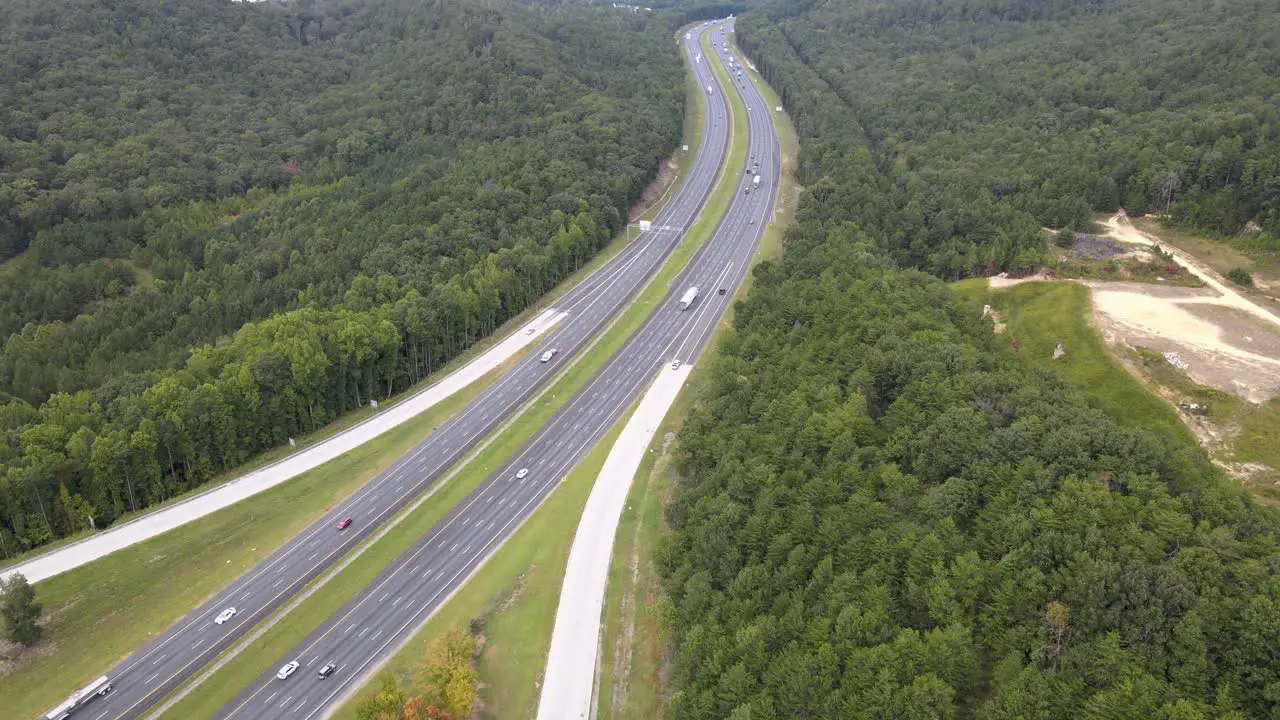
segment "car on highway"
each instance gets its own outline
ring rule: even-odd
[[[720,295],[725,295],[726,293],[726,288],[721,287],[723,288],[719,288],[718,293]]]
[[[749,225],[754,225],[754,218],[750,218],[749,221]]]
[[[516,479],[522,479],[528,475],[528,468],[521,468],[516,474]]]
[[[338,522],[335,529],[340,530],[344,530],[349,527],[352,523],[352,517],[347,517]]]
[[[281,667],[276,676],[280,680],[284,680],[291,676],[299,667],[299,663],[296,661],[290,661],[290,662]]]
[[[558,351],[556,348],[552,348],[543,353],[541,357],[541,362],[545,363],[551,360]]]
[[[215,619],[215,624],[219,625],[223,624],[232,618],[237,613],[237,609],[234,607],[228,607],[221,612]]]
[[[333,663],[326,663],[318,672],[318,677],[322,679],[326,678],[333,674],[336,670],[336,665]]]
[[[682,362],[678,359],[674,359],[671,364],[671,368],[674,370],[679,368],[681,363]]]

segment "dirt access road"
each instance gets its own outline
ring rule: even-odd
[[[1165,353],[1176,353],[1177,360],[1186,364],[1186,371],[1195,381],[1237,395],[1251,402],[1263,403],[1280,392],[1280,317],[1244,296],[1203,262],[1133,227],[1122,212],[1105,222],[1111,236],[1122,242],[1150,247],[1157,246],[1171,254],[1175,261],[1205,282],[1206,288],[1189,288],[1139,283],[1087,282],[1092,289],[1095,317],[1107,341],[1147,347]]]

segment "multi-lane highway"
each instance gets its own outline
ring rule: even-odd
[[[270,664],[255,681],[214,717],[241,720],[288,718],[307,720],[324,716],[414,632],[537,507],[613,425],[659,372],[669,371],[673,363],[690,363],[699,356],[747,270],[775,202],[780,165],[777,141],[767,106],[752,83],[734,83],[749,109],[747,119],[735,118],[734,132],[749,131],[748,167],[729,168],[738,181],[731,207],[710,239],[701,247],[665,297],[638,330],[517,454],[486,480],[372,582],[289,653]],[[680,297],[690,285],[702,291],[689,310],[681,310]],[[276,677],[279,667],[296,660],[300,668],[285,680]],[[699,32],[686,42],[686,52],[695,53]],[[318,671],[331,663],[336,670],[326,678],[318,677]],[[721,44],[717,43],[716,62],[725,62]],[[757,173],[762,177],[758,187],[751,186]]]
[[[416,498],[536,394],[578,351],[582,350],[637,292],[661,265],[699,215],[724,159],[728,140],[728,109],[720,92],[708,97],[700,148],[684,181],[653,221],[654,226],[552,306],[569,315],[530,354],[393,465],[336,506],[321,519],[108,672],[116,690],[93,702],[74,714],[89,720],[111,720],[140,717],[158,702],[340,560],[352,548]],[[718,84],[705,62],[693,64],[700,86]],[[227,608],[235,608],[236,613],[220,625],[215,620]],[[545,350],[559,350],[549,362],[540,361]],[[336,526],[347,517],[352,523],[340,531]],[[696,52],[687,42],[686,52]]]

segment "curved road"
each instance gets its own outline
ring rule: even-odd
[[[292,718],[307,720],[323,717],[374,672],[506,540],[617,421],[660,370],[670,372],[671,362],[692,363],[704,348],[748,268],[774,204],[780,170],[779,148],[767,106],[751,82],[734,83],[747,104],[750,156],[760,163],[761,186],[747,194],[753,174],[731,167],[739,182],[730,208],[711,238],[700,248],[667,295],[637,331],[560,411],[503,467],[485,481],[356,596],[291,651],[262,670],[262,674],[214,717],[241,720]],[[692,307],[682,312],[679,298],[690,284],[702,290]],[[294,659],[301,667],[287,680],[276,679],[277,668]],[[329,678],[319,679],[316,672],[330,662],[337,668]],[[695,52],[701,27],[685,43],[687,52]],[[724,62],[723,52],[717,47],[717,62]]]
[[[94,699],[73,714],[75,720],[116,720],[140,717],[314,580],[340,561],[346,553],[416,498],[536,394],[576,352],[584,348],[653,275],[695,221],[713,185],[727,148],[726,107],[718,91],[707,104],[701,144],[689,174],[655,219],[652,227],[550,308],[569,315],[530,354],[393,465],[336,506],[330,512],[129,657],[106,671],[116,689],[104,698]],[[701,86],[717,83],[705,63],[693,65]],[[220,626],[213,619],[227,607],[236,607],[237,614]],[[550,362],[539,362],[543,351],[554,348],[559,351]],[[341,532],[334,526],[348,516],[353,524]]]

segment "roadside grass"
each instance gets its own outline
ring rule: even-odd
[[[702,142],[702,127],[705,116],[705,109],[701,89],[694,75],[690,69],[685,75],[686,102],[681,145],[688,145],[688,151],[678,150],[676,155],[679,159],[679,165],[675,176],[665,192],[661,200],[648,208],[638,216],[637,220],[654,220],[667,199],[677,194],[687,179],[693,161]],[[681,52],[685,65],[689,64],[687,57]]]
[[[734,309],[732,304],[660,427],[638,471],[620,521],[612,557],[603,618],[600,674],[596,716],[601,719],[654,720],[663,716],[666,706],[665,667],[669,654],[669,641],[662,618],[663,591],[655,557],[666,527],[664,512],[679,475],[673,465],[678,446],[677,432],[707,388],[722,336],[731,331]],[[778,135],[782,162],[777,210],[752,263],[780,256],[786,229],[791,223],[802,189],[793,177],[800,143],[787,115],[773,112],[774,128]],[[746,69],[772,108],[781,105],[772,89],[755,72]],[[741,299],[747,296],[754,277],[749,273],[734,297]]]
[[[553,385],[546,395],[505,430],[454,477],[387,534],[369,545],[362,555],[329,581],[325,592],[315,593],[281,618],[237,656],[228,661],[163,715],[172,718],[204,717],[214,713],[269,666],[337,610],[440,519],[549,420],[556,410],[623,344],[665,296],[668,286],[715,226],[732,196],[733,185],[721,182],[724,168],[698,222],[642,291],[587,353]],[[391,666],[413,666],[432,634],[420,629],[407,646],[392,657]],[[742,163],[746,155],[746,137],[732,145],[738,154],[730,153],[730,162]],[[485,564],[509,567],[506,561],[497,559],[513,545],[508,543]],[[465,593],[460,592],[432,616],[447,614]],[[355,699],[341,707],[338,717],[354,713]],[[489,641],[498,648],[520,643],[508,643],[500,634]],[[543,661],[550,634],[549,623],[541,639]],[[563,561],[553,582],[557,591],[563,571]],[[505,698],[492,698],[497,705],[511,705]],[[570,534],[561,548],[566,560]],[[496,628],[503,628],[502,619],[495,617]],[[529,612],[522,603],[511,605]],[[429,619],[424,628],[434,627]]]
[[[1274,398],[1268,402],[1260,405],[1248,404],[1241,413],[1239,418],[1240,432],[1235,441],[1234,447],[1236,459],[1245,462],[1255,462],[1264,464],[1273,469],[1280,470],[1280,398]]]
[[[1027,282],[993,293],[992,303],[1007,327],[1006,334],[1015,345],[1017,353],[1032,366],[1052,372],[1085,395],[1093,405],[1124,421],[1157,432],[1183,443],[1197,444],[1197,440],[1170,405],[1148,389],[1114,360],[1091,321],[1090,291],[1087,287],[1073,282]],[[1062,342],[1066,355],[1056,360],[1051,359],[1057,342]]]
[[[7,698],[5,713],[11,717],[35,717],[133,650],[260,561],[421,440],[426,433],[484,389],[506,369],[499,369],[406,423],[324,465],[255,496],[252,502],[241,502],[145,542],[129,547],[36,585],[39,599],[46,609],[45,641],[22,658],[0,680],[0,697]]]

